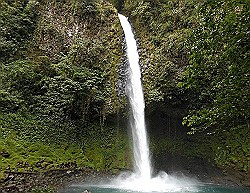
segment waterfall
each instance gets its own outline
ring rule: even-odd
[[[126,89],[130,104],[131,105],[132,115],[130,122],[132,129],[133,144],[134,166],[134,171],[138,178],[148,180],[151,178],[151,169],[149,152],[149,148],[146,130],[144,110],[145,106],[141,80],[141,75],[139,63],[139,54],[138,56],[136,41],[133,34],[131,26],[126,17],[120,14],[118,14],[125,36],[126,43],[127,47],[126,51],[129,64],[128,73],[129,71],[128,83]]]
[[[126,92],[129,99],[130,104],[132,113],[130,121],[132,131],[133,145],[134,165],[134,169],[133,173],[127,172],[122,173],[118,176],[109,184],[103,186],[103,187],[114,188],[116,189],[140,192],[171,192],[169,191],[178,192],[188,192],[197,191],[193,184],[197,183],[187,178],[183,177],[177,179],[175,176],[169,176],[165,171],[160,171],[156,176],[152,177],[151,164],[150,158],[149,147],[146,130],[145,122],[145,118],[144,111],[145,105],[142,86],[141,79],[141,75],[139,63],[139,54],[138,56],[136,41],[130,24],[125,16],[118,14],[125,36],[126,44],[127,48],[126,51],[129,65],[128,69],[129,75],[126,88]]]

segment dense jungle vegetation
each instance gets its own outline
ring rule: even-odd
[[[107,170],[117,167],[126,167],[128,163],[125,153],[128,149],[127,140],[115,125],[109,125],[104,121],[108,115],[115,114],[123,105],[116,92],[117,78],[117,67],[121,60],[122,53],[121,40],[121,30],[116,9],[110,4],[106,2],[64,1],[1,1],[0,23],[1,27],[0,36],[1,40],[0,57],[1,66],[0,103],[0,123],[1,129],[0,141],[1,177],[4,178],[4,171],[41,171],[45,170],[63,168],[67,165],[75,167],[88,167],[98,170]]]
[[[124,90],[126,60],[124,56],[124,47],[123,34],[117,15],[118,11],[129,17],[134,28],[138,43],[146,104],[146,112],[156,112],[160,109],[178,109],[189,134],[175,140],[171,136],[158,140],[151,139],[152,148],[156,153],[162,150],[173,153],[177,153],[192,157],[202,157],[223,168],[243,172],[247,177],[250,169],[250,130],[249,121],[250,107],[249,16],[250,4],[248,0],[215,1],[207,0],[194,1],[188,0],[67,0],[0,0],[0,170],[0,180],[5,178],[5,171],[41,171],[62,168],[66,165],[73,167],[88,167],[98,170],[112,170],[116,168],[130,167],[131,163],[126,127],[121,122],[127,118],[128,114],[127,102]]]

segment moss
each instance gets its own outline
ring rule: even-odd
[[[127,150],[128,146],[126,145],[124,140],[119,141],[121,138],[117,132],[116,135],[106,135],[106,131],[100,132],[98,129],[85,136],[86,143],[81,147],[76,144],[71,144],[66,143],[56,144],[51,143],[48,145],[41,141],[31,141],[28,139],[24,140],[13,131],[5,136],[0,136],[1,152],[1,160],[0,164],[1,172],[2,173],[6,170],[23,172],[28,171],[38,171],[42,172],[47,170],[60,168],[63,167],[72,167],[76,168],[83,167],[89,167],[98,170],[111,170],[116,167],[125,167],[127,162],[123,156]]]
[[[5,180],[7,176],[6,175],[3,171],[0,171],[0,183],[4,181],[4,178]]]
[[[196,136],[185,136],[187,137],[179,138],[172,138],[166,137],[159,139],[155,139],[154,137],[151,141],[151,146],[153,153],[157,155],[158,154],[166,153],[166,152],[170,154],[177,154],[190,158],[194,158],[198,157],[200,158],[209,160],[214,163],[215,161],[213,160],[214,156],[212,149],[212,145],[214,141],[211,137],[204,137],[197,140]]]

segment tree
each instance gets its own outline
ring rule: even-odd
[[[244,125],[249,125],[250,109],[250,99],[249,95],[250,85],[249,46],[249,4],[244,1],[223,1],[205,1],[199,8],[199,24],[190,37],[189,41],[191,50],[190,61],[184,74],[183,80],[179,85],[194,93],[190,108],[190,113],[184,118],[184,123],[191,127],[192,131],[219,132]]]
[[[24,51],[26,50],[28,41],[30,40],[35,29],[36,21],[36,1],[29,1],[1,1],[0,4],[0,61],[6,62],[8,61],[12,61],[20,56],[24,55]]]

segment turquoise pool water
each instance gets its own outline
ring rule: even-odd
[[[110,187],[104,187],[81,185],[72,185],[58,192],[63,193],[81,193],[85,190],[89,190],[92,193],[250,193],[250,189],[237,187],[226,187],[217,185],[213,185],[209,184],[211,185],[202,185],[198,186],[193,189],[192,186],[189,190],[188,188],[179,190],[177,189],[174,190],[170,190],[166,192],[153,192],[155,191],[147,192],[141,192],[129,190],[118,189]]]

